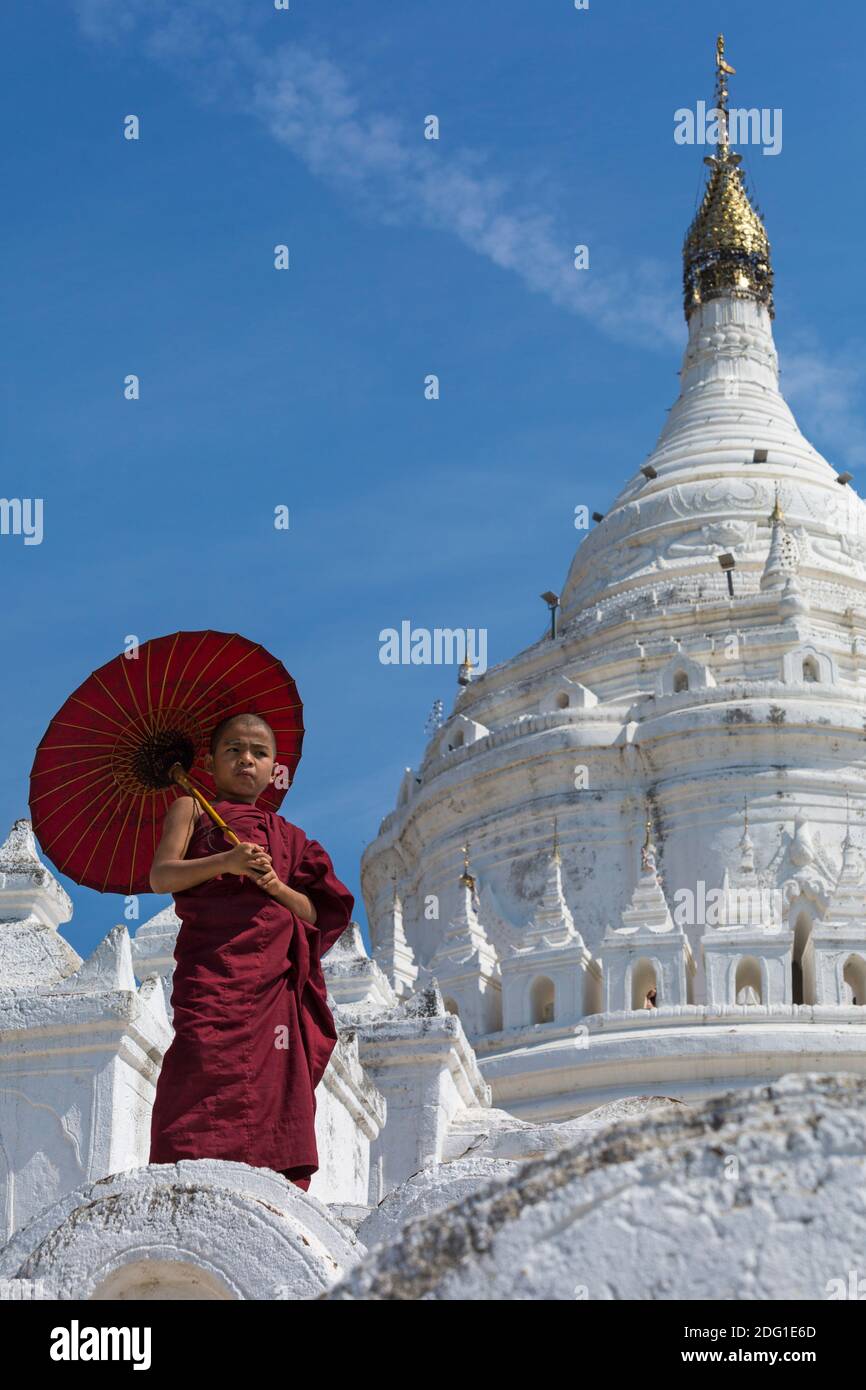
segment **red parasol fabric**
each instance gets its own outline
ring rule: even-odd
[[[54,716],[36,751],[30,779],[30,807],[34,831],[45,853],[59,870],[78,883],[105,892],[129,894],[150,892],[149,873],[167,807],[182,791],[167,770],[178,763],[209,798],[215,795],[214,783],[202,764],[214,726],[228,715],[250,712],[262,715],[275,731],[279,777],[259,797],[259,804],[276,811],[293,779],[303,744],[303,707],[294,681],[281,662],[259,645],[239,635],[208,630],[176,633],[143,643],[135,656],[118,655],[87,678]]]

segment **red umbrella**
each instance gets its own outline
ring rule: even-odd
[[[168,805],[183,790],[195,795],[217,824],[224,824],[206,800],[215,795],[214,783],[202,764],[213,727],[228,715],[250,712],[261,715],[274,728],[279,778],[262,793],[259,804],[276,811],[293,779],[303,744],[302,704],[294,681],[282,664],[259,645],[239,635],[209,631],[175,633],[143,643],[133,655],[119,654],[88,677],[56,713],[38,747],[31,772],[30,803],[33,828],[44,851],[60,871],[81,884],[101,891],[132,894],[150,891],[149,872]],[[204,787],[204,796],[189,778]]]

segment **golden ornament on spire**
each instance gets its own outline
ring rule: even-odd
[[[730,150],[727,76],[736,70],[724,59],[724,37],[719,35],[716,46],[716,70],[715,113],[717,124],[716,154],[704,157],[712,171],[699,209],[688,231],[683,248],[684,268],[684,303],[686,318],[704,302],[721,296],[752,299],[764,303],[772,319],[774,315],[772,294],[773,276],[770,258],[770,245],[762,220],[750,201],[743,183],[741,156]]]
[[[474,893],[476,885],[475,877],[470,873],[469,856],[469,848],[468,843],[463,845],[464,868],[459,880],[462,885],[468,888]]]
[[[729,65],[724,58],[724,39],[723,35],[719,35],[717,41],[717,55],[716,60],[718,69],[725,74],[733,75],[736,73],[736,69]]]

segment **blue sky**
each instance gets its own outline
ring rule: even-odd
[[[267,0],[91,0],[48,6],[10,0],[0,10],[4,298],[0,400],[4,496],[44,498],[43,543],[0,536],[5,661],[0,693],[0,830],[27,812],[29,766],[45,726],[71,690],[135,634],[142,640],[181,628],[239,630],[279,655],[294,676],[305,704],[305,755],[281,812],[323,843],[359,902],[359,857],[394,802],[403,767],[418,764],[433,699],[454,700],[454,668],[381,665],[378,632],[409,618],[415,626],[487,627],[491,666],[540,637],[548,622],[540,591],[561,586],[578,538],[572,515],[580,502],[602,511],[651,448],[674,397],[683,342],[680,246],[704,182],[703,149],[674,144],[674,110],[711,97],[715,35],[723,27],[732,64],[731,103],[783,109],[782,152],[742,151],[772,240],[783,389],[814,445],[859,476],[864,459],[862,241],[866,128],[861,118],[865,18],[856,8],[798,3],[592,2],[580,13],[569,0],[295,1],[282,13]],[[76,908],[65,935],[85,955],[122,916],[122,901],[65,882]],[[576,242],[590,246],[590,270],[576,273],[569,257]],[[273,270],[275,244],[289,244],[291,269]],[[290,531],[273,530],[273,508],[290,507]],[[141,118],[139,141],[122,138],[125,115]],[[440,400],[424,400],[426,374],[439,374]],[[141,378],[139,401],[122,396],[128,372]],[[440,118],[440,140],[422,138],[427,115]],[[141,921],[169,900],[142,898]]]

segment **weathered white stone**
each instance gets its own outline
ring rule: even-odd
[[[322,962],[323,971],[329,995],[341,1009],[342,1015],[348,1022],[355,1016],[361,1017],[398,1004],[398,997],[378,963],[368,956],[358,924],[353,922],[326,954]]]
[[[426,974],[419,971],[419,985],[430,974],[434,975],[442,991],[446,1008],[459,1016],[470,1038],[497,1030],[502,1022],[501,984],[499,958],[478,915],[476,889],[472,877],[464,873],[459,883],[457,908],[451,917],[430,960]]]
[[[601,1008],[601,964],[592,958],[575,926],[564,892],[558,845],[550,856],[546,883],[538,909],[518,944],[505,940],[505,953],[500,962],[502,998],[502,1025],[504,1030],[556,1021],[562,1024],[576,1021]]]
[[[386,1123],[387,1105],[385,1098],[361,1063],[357,1035],[354,1029],[338,1027],[338,1039],[324,1076],[316,1091],[315,1127],[319,1166],[312,1178],[307,1192],[322,1201],[346,1204],[364,1204],[377,1201],[380,1193],[380,1172],[372,1156]]]
[[[408,1224],[393,1243],[375,1247],[350,1274],[321,1297],[327,1300],[819,1300],[849,1296],[850,1272],[866,1273],[866,1081],[853,1076],[785,1077],[770,1087],[718,1096],[695,1110],[669,1109],[620,1119],[564,1152],[523,1165],[515,1175],[493,1180],[454,1204]]]
[[[395,881],[389,918],[380,935],[373,958],[383,973],[385,982],[398,998],[407,998],[415,989],[419,972],[412,949],[406,938],[403,926],[403,911]],[[360,941],[360,929],[353,923],[356,938]],[[360,949],[366,953],[362,941]]]
[[[602,943],[602,962],[604,974],[604,1012],[610,1013],[620,1009],[643,1009],[649,1007],[650,992],[655,990],[655,1008],[691,1003],[695,965],[689,942],[681,927],[674,925],[657,871],[655,846],[647,839],[641,851],[641,873],[628,905],[621,914],[622,925],[618,928],[608,927]]]
[[[116,926],[84,962],[57,933],[56,922],[72,915],[68,899],[39,860],[29,823],[18,821],[0,854],[3,876],[0,892],[0,1199],[0,1242],[47,1205],[83,1182],[148,1162],[150,1118],[159,1060],[171,1037],[161,986],[155,975],[136,986],[126,926]]]
[[[74,972],[80,964],[80,957],[58,932],[57,927],[71,918],[72,906],[69,897],[39,858],[30,822],[18,819],[0,850],[0,991],[30,989],[53,984]]]
[[[301,1299],[315,1297],[357,1262],[365,1248],[318,1200],[271,1170],[212,1160],[194,1160],[171,1165],[156,1165],[110,1176],[70,1192],[44,1210],[0,1250],[0,1298],[15,1297],[14,1289],[5,1290],[6,1280],[34,1281],[47,1299],[137,1300],[194,1299]]]
[[[596,1131],[622,1118],[667,1108],[683,1108],[681,1103],[662,1097],[646,1097],[609,1104],[574,1120],[544,1125],[527,1123],[493,1107],[467,1108],[454,1117],[440,1164],[430,1164],[387,1195],[356,1228],[360,1238],[368,1248],[396,1239],[407,1222],[433,1213],[462,1199],[491,1179],[516,1173],[527,1160],[553,1155],[582,1142],[588,1142]]]
[[[161,980],[167,1017],[171,1022],[173,1015],[171,1001],[172,977],[175,964],[174,951],[180,923],[172,904],[161,910],[154,916],[139,925],[132,940],[133,968],[138,979],[142,980],[151,975],[156,975]]]
[[[387,1125],[371,1150],[371,1163],[377,1175],[377,1187],[371,1182],[370,1202],[375,1203],[418,1170],[441,1161],[453,1119],[468,1106],[489,1105],[491,1094],[479,1071],[476,1058],[458,1017],[445,1009],[441,993],[434,981],[406,1002],[382,1013],[379,1017],[356,1025],[359,1055],[364,1070],[387,1101]]]
[[[69,921],[72,915],[72,907],[70,897],[40,860],[30,820],[20,819],[14,823],[9,835],[0,848],[0,893],[2,893],[3,924],[14,921],[27,922],[35,919],[55,929],[62,923]]]

